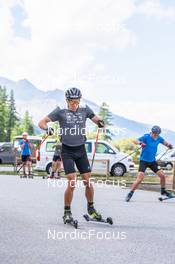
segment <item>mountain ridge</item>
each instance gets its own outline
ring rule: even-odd
[[[28,80],[24,78],[24,79],[17,81],[13,81],[6,78],[0,76],[0,85],[6,87],[8,95],[13,88],[17,108],[18,112],[22,114],[27,110],[29,111],[33,119],[35,124],[44,116],[51,112],[58,104],[61,108],[65,106],[65,98],[64,91],[57,88],[53,90],[43,91],[39,89],[33,84]],[[137,137],[150,131],[152,125],[140,122],[112,113],[112,118],[113,116],[112,123],[114,124],[113,129],[118,132],[115,135],[116,138]],[[175,136],[175,132],[167,129],[163,127],[163,136],[168,140],[173,143]],[[94,112],[98,113],[100,107],[94,102],[87,100],[83,97],[82,101],[84,104],[88,104],[94,111]]]

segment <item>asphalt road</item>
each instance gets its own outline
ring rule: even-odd
[[[86,222],[82,216],[86,211],[86,202],[84,196],[84,187],[80,186],[76,189],[72,208],[73,216],[79,220],[79,229],[75,230],[72,226],[64,225],[62,221],[63,209],[63,195],[65,187],[65,181],[49,182],[40,178],[30,179],[21,179],[16,176],[6,176],[0,175],[0,263],[3,264],[56,264],[64,263],[71,264],[78,263],[94,264],[92,263],[127,264],[175,264],[175,199],[170,200],[162,203],[157,200],[159,194],[155,192],[137,191],[130,204],[123,201],[128,190],[113,186],[101,186],[95,185],[96,192],[95,196],[96,204],[96,208],[105,216],[111,216],[114,222],[114,226],[98,223]]]

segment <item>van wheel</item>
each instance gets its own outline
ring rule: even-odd
[[[126,171],[126,167],[122,164],[118,163],[119,164],[114,164],[111,170],[111,176],[123,176],[124,175]]]
[[[172,170],[173,166],[174,165],[170,162],[166,164],[166,169],[168,170]]]
[[[46,168],[47,175],[48,173],[50,176],[52,168],[52,163],[49,163]]]

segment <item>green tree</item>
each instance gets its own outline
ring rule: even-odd
[[[138,163],[140,152],[140,150],[138,150],[138,146],[133,143],[133,138],[125,138],[127,139],[122,139],[114,141],[113,140],[113,145],[121,151],[128,154],[132,154],[132,157],[135,163]],[[136,151],[135,152],[135,153],[132,152]]]
[[[34,125],[32,119],[32,117],[30,116],[28,111],[26,111],[23,118],[17,121],[15,126],[12,132],[12,135],[13,137],[17,135],[21,135],[24,131],[28,133],[30,135],[34,135]]]
[[[112,119],[112,114],[109,109],[109,105],[107,103],[103,102],[101,106],[100,105],[99,117],[103,118],[101,119],[104,120],[106,126],[112,126],[112,121],[111,123]]]
[[[21,124],[22,124],[23,131],[26,131],[28,134],[33,135],[34,133],[34,125],[32,119],[32,117],[30,116],[28,111],[26,111],[24,115],[24,119],[23,117]]]
[[[5,141],[6,137],[6,126],[7,114],[7,110],[8,106],[7,99],[6,89],[4,86],[3,89],[0,85],[0,141]]]
[[[10,141],[11,140],[12,132],[13,128],[15,127],[16,123],[19,119],[18,120],[15,104],[14,95],[13,90],[11,90],[10,97],[8,104],[7,116],[6,129],[6,141]]]
[[[105,127],[106,128],[102,129],[102,135],[103,133],[102,137],[101,135],[102,139],[107,140],[112,140],[110,128],[111,125],[112,127],[112,114],[109,109],[109,105],[107,103],[103,102],[100,108],[99,114],[98,114],[101,119],[105,122]]]

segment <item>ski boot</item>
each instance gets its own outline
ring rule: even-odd
[[[63,219],[64,224],[69,224],[75,227],[76,230],[78,227],[78,221],[73,219],[72,214],[70,208],[66,208],[68,209],[65,209]]]
[[[88,203],[88,213],[89,215],[86,214],[84,215],[83,216],[87,222],[94,222],[107,223],[111,225],[113,224],[113,221],[111,217],[107,217],[106,219],[102,218],[102,214],[101,216],[95,209],[93,205],[93,203]]]
[[[127,195],[125,199],[126,202],[129,202],[132,197],[134,192],[132,191],[130,191]]]
[[[32,178],[33,180],[33,174],[30,172],[29,171],[28,178]]]
[[[170,192],[168,191],[164,188],[162,188],[161,191],[161,195],[163,195],[169,198],[173,198],[175,196]]]
[[[90,217],[99,221],[102,219],[102,216],[98,213],[94,207],[93,203],[88,203],[88,205],[87,209],[88,213],[90,216]]]
[[[27,178],[27,175],[24,171],[23,175],[20,175],[20,178]]]

